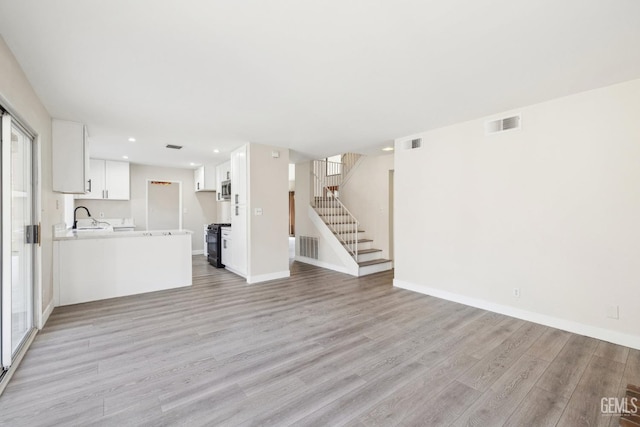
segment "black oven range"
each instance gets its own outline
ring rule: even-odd
[[[208,261],[213,267],[222,268],[226,267],[222,264],[221,243],[222,245],[221,230],[222,227],[230,227],[232,224],[224,223],[217,224],[212,224],[208,225],[207,230],[207,239]]]

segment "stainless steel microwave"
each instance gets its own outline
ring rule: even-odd
[[[230,200],[231,198],[231,182],[230,180],[226,180],[221,183],[221,193],[222,199],[226,200]]]

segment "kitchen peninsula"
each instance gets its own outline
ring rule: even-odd
[[[60,306],[188,286],[192,285],[191,250],[192,231],[186,230],[136,231],[87,231],[61,230],[54,235],[54,306]]]

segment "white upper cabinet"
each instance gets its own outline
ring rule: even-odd
[[[231,179],[230,170],[231,166],[230,166],[232,162],[228,161],[216,166],[216,197],[216,201],[223,201],[222,192],[222,182],[227,181]]]
[[[81,123],[53,119],[52,122],[52,155],[53,191],[65,193],[78,194],[84,194],[88,189],[88,171],[89,155],[87,143],[87,128]]]
[[[96,159],[90,159],[90,168],[88,176],[87,189],[87,193],[75,197],[79,199],[121,200],[130,200],[130,174],[129,163],[125,162]]]
[[[248,161],[248,157],[247,144],[231,152],[231,203],[243,205],[247,203],[247,197],[248,187],[247,183]]]
[[[130,200],[130,172],[129,163],[127,162],[105,160],[105,181],[106,199],[115,200]]]
[[[89,159],[89,170],[86,189],[88,191],[83,195],[77,196],[77,198],[88,199],[104,199],[105,181],[105,160],[93,159]]]
[[[196,192],[201,191],[216,191],[216,170],[215,166],[205,165],[198,167],[194,172],[194,181],[195,187],[194,189]]]

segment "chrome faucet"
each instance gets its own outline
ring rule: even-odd
[[[76,218],[77,210],[82,208],[83,209],[85,210],[89,218],[91,218],[91,215],[88,209],[89,208],[87,208],[83,206],[79,206],[74,209],[74,220],[73,224],[72,229],[77,229],[77,220]]]

